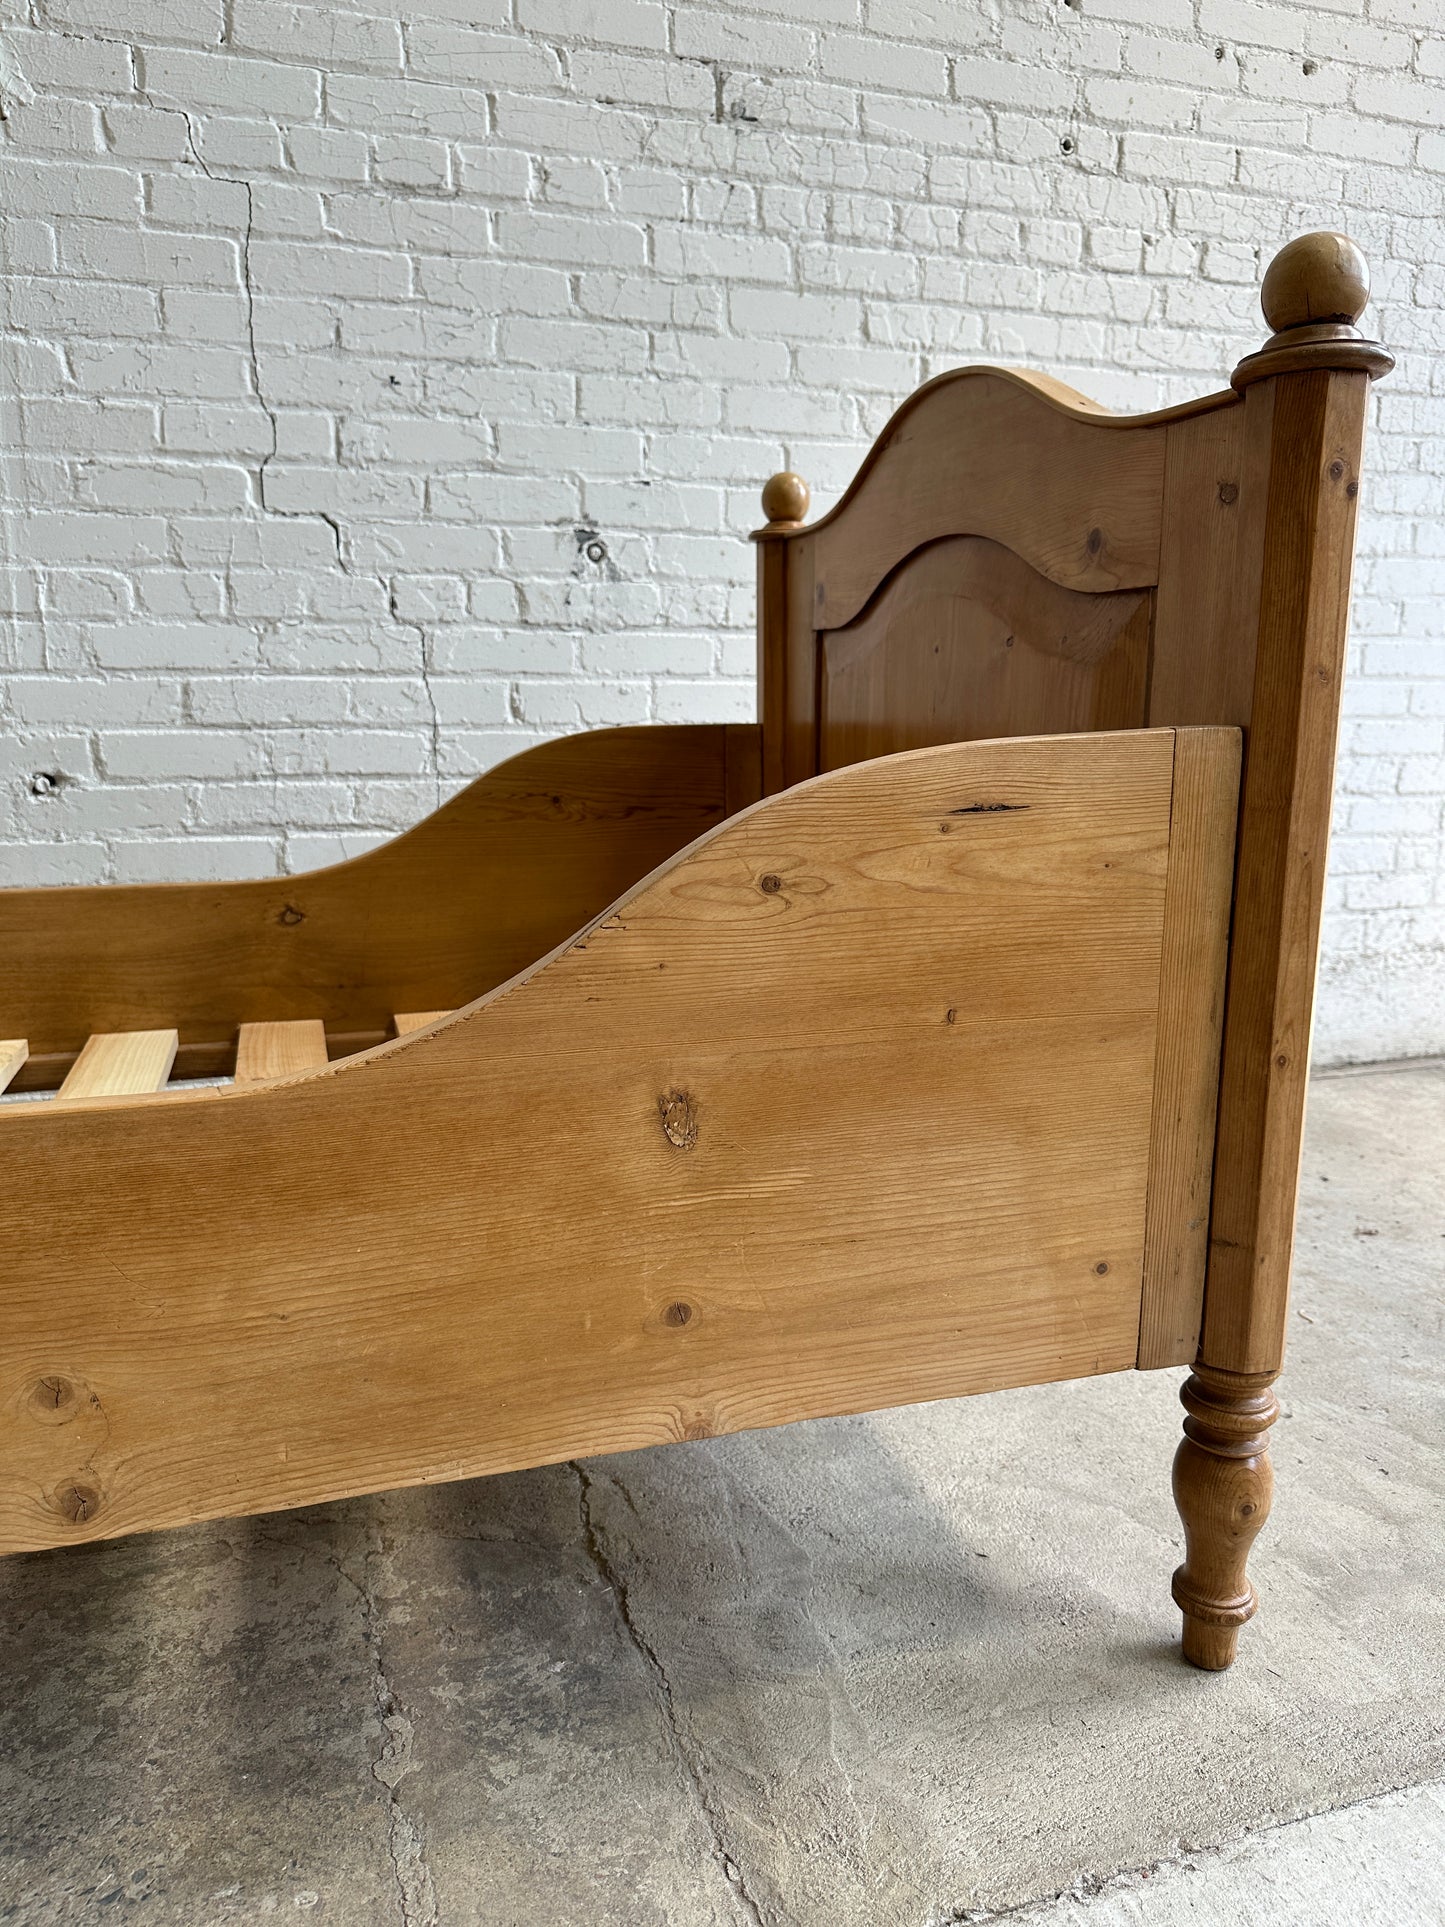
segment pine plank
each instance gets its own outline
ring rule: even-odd
[[[4,1091],[26,1061],[29,1054],[28,1041],[24,1039],[0,1040],[0,1092]]]
[[[317,1019],[243,1023],[239,1028],[235,1073],[235,1082],[242,1083],[282,1077],[325,1065],[329,1059],[324,1022]]]
[[[178,1032],[173,1029],[91,1034],[57,1092],[58,1100],[143,1094],[157,1091],[167,1083],[178,1046]]]
[[[404,1036],[451,1014],[450,1009],[425,1011],[393,1014],[393,1022],[397,1036]]]

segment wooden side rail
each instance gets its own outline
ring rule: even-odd
[[[363,1055],[269,1085],[0,1108],[0,1327],[0,1551],[31,1548],[797,1419],[1132,1367],[1142,1332],[1176,1328],[1152,1298],[1179,1291],[1177,1214],[1198,1205],[1155,1151],[1157,1106],[1197,1103],[1179,1082],[1215,1074],[1199,1044],[1220,991],[1211,933],[1227,915],[1228,866],[1200,852],[1228,846],[1236,808],[1238,732],[1165,730],[932,748],[823,776],[745,811],[663,866],[554,954],[469,1007]]]
[[[392,1013],[454,1008],[530,965],[663,860],[759,794],[754,726],[613,728],[532,747],[486,774],[416,828],[353,861],[294,877],[235,883],[0,890],[0,1022],[12,1057],[21,1038],[29,1050],[12,1068],[13,1090],[53,1089],[62,1082],[91,1034],[177,1029],[176,1076],[225,1075],[234,1067],[238,1025],[320,1019],[331,1036],[333,1056],[360,1049],[390,1036]]]

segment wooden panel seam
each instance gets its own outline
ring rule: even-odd
[[[1197,1352],[1203,1312],[1242,739],[1237,728],[1189,728],[1176,731],[1169,848],[1160,962],[1159,1007],[1146,1212],[1145,1252],[1138,1361],[1141,1369],[1191,1362]]]

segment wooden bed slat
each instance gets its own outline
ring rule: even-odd
[[[393,1021],[398,1037],[404,1036],[451,1014],[450,1009],[394,1014]]]
[[[0,1092],[3,1092],[28,1058],[28,1041],[24,1039],[0,1040]]]
[[[57,1092],[58,1100],[137,1094],[157,1091],[167,1083],[178,1047],[178,1031],[171,1029],[91,1034]]]
[[[245,1023],[240,1026],[234,1080],[241,1083],[277,1078],[326,1065],[329,1058],[324,1022],[318,1019]]]

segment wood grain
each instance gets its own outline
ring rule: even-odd
[[[981,535],[1008,546],[1050,581],[1079,591],[1111,591],[1151,586],[1157,578],[1166,426],[1125,424],[1109,415],[1066,409],[997,370],[973,369],[942,377],[917,392],[885,429],[840,505],[795,541],[807,540],[814,554],[814,626],[833,629],[853,618],[900,561],[926,543],[957,534]]]
[[[1186,1536],[1186,1558],[1173,1576],[1172,1595],[1184,1614],[1183,1649],[1185,1658],[1203,1670],[1222,1671],[1234,1662],[1240,1629],[1257,1611],[1257,1597],[1246,1571],[1249,1552],[1270,1511],[1274,1478],[1267,1447],[1268,1433],[1280,1409],[1270,1388],[1273,1374],[1236,1375],[1199,1364],[1179,1393],[1188,1414],[1174,1464],[1173,1491]]]
[[[1148,679],[1149,599],[1139,591],[1094,596],[1060,588],[999,543],[968,536],[941,539],[906,559],[852,623],[820,635],[819,760],[824,769],[930,744],[1084,729],[1107,730],[1142,726]]]
[[[1227,997],[1203,1357],[1215,1368],[1244,1373],[1276,1372],[1282,1359],[1306,1088],[1310,1031],[1350,589],[1355,511],[1367,387],[1364,374],[1313,372],[1278,380],[1250,727],[1246,755]]]
[[[1200,1339],[1206,1267],[1223,1011],[1240,775],[1241,737],[1236,729],[1187,729],[1176,732],[1170,859],[1165,905],[1138,1366],[1145,1369],[1194,1361]]]
[[[398,1013],[393,1016],[393,1024],[397,1037],[406,1036],[417,1030],[425,1028],[451,1014],[450,1009],[418,1012]]]
[[[0,1113],[7,1183],[0,1197],[5,1345],[0,1354],[0,1548],[17,1549],[882,1405],[1129,1367],[1136,1358],[1174,747],[1170,731],[953,746],[853,767],[760,804],[701,841],[526,975],[433,1029],[290,1081],[105,1105],[21,1105]],[[74,1422],[55,1422],[57,1383]]]
[[[667,857],[723,818],[727,805],[728,729],[720,726],[609,729],[538,745],[489,772],[413,830],[350,862],[294,877],[241,882],[0,891],[0,1025],[27,1035],[42,1075],[51,1059],[78,1050],[89,1032],[176,1026],[184,1045],[214,1045],[228,1059],[239,1023],[322,1017],[330,1032],[386,1032],[393,1010],[455,1007],[528,966]],[[33,1088],[23,1070],[16,1087]]]
[[[174,1030],[156,1029],[140,1031],[90,1035],[57,1093],[57,1101],[124,1096],[161,1090],[168,1080],[176,1053],[178,1038]]]
[[[29,1052],[27,1039],[0,1039],[0,1093],[6,1089],[27,1060]]]
[[[1171,425],[1167,432],[1162,534],[1148,721],[1155,726],[1248,724],[1251,711],[1275,384],[1265,382],[1230,405]]]
[[[302,1019],[265,1023],[248,1023],[240,1026],[234,1075],[236,1081],[242,1083],[292,1075],[328,1063],[328,1051],[325,1027],[323,1021]]]

